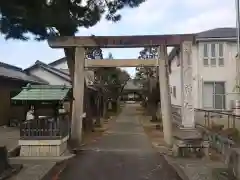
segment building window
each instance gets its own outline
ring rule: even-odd
[[[218,65],[219,66],[224,66],[224,53],[223,44],[204,44],[203,51],[203,65],[205,66],[209,66],[209,65],[214,67]]]
[[[225,82],[204,82],[203,93],[203,108],[206,109],[225,109]]]
[[[180,65],[180,59],[181,57],[179,52],[176,57],[177,59],[176,60],[176,64],[178,68]]]
[[[224,66],[224,60],[223,53],[224,55],[223,50],[223,44],[219,44],[218,55],[219,55],[218,62],[219,67],[220,66]]]
[[[176,86],[173,86],[173,97],[176,98]]]
[[[216,66],[216,45],[215,44],[211,44],[211,54],[210,65],[212,66]]]
[[[203,62],[204,66],[208,66],[209,65],[208,60],[208,44],[204,44],[204,48],[203,52],[204,50],[203,55]]]

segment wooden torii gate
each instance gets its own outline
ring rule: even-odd
[[[74,67],[69,67],[70,72],[74,73],[73,78],[74,83],[73,90],[73,95],[74,97],[72,113],[71,139],[80,144],[82,137],[82,123],[83,107],[84,85],[84,68],[103,67],[135,67],[140,66],[157,67],[159,68],[160,94],[161,100],[162,114],[164,137],[165,142],[169,145],[172,145],[172,125],[171,102],[168,78],[168,63],[167,46],[182,46],[182,59],[184,60],[188,56],[184,50],[195,40],[194,35],[190,34],[179,34],[177,35],[152,35],[130,36],[93,36],[71,37],[55,37],[48,40],[49,46],[53,48],[75,48],[75,59],[73,59],[74,63]],[[93,47],[104,48],[126,48],[149,47],[158,47],[158,59],[138,60],[140,59],[116,59],[112,60],[108,59],[90,60],[85,59],[85,48],[95,48]]]

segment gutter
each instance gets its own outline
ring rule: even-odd
[[[218,40],[219,42],[219,40],[226,41],[235,41],[238,39],[235,37],[231,37],[225,38],[217,37],[215,38],[196,38],[196,41],[214,41]]]

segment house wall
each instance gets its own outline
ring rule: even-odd
[[[180,74],[180,66],[177,65],[181,63],[180,62],[179,56],[175,56],[171,64],[171,73],[169,77],[169,81],[171,94],[171,103],[174,105],[179,105],[180,107],[181,103],[181,88],[180,77],[181,79]],[[176,96],[174,93],[174,87],[176,90]]]
[[[94,80],[94,73],[95,72],[91,71],[87,70],[89,71],[85,71],[85,79],[87,84],[91,83],[90,82],[90,81],[93,82]],[[68,69],[68,67],[67,62],[63,62],[54,66],[53,67],[57,69],[66,69],[64,70]]]
[[[236,93],[232,93],[235,85],[236,71],[236,62],[235,57],[237,50],[236,43],[231,43],[223,42],[224,60],[224,66],[218,66],[213,67],[211,66],[205,67],[203,63],[203,48],[205,43],[211,43],[218,44],[219,42],[200,42],[197,44],[192,46],[192,54],[191,58],[192,64],[192,72],[193,80],[192,78],[194,106],[196,108],[203,108],[203,97],[204,99],[203,86],[204,82],[225,82],[225,88],[226,96],[225,94],[226,109],[230,109],[231,105],[230,103],[232,99],[236,99]],[[174,58],[172,64],[171,63],[172,72],[169,77],[170,81],[170,86],[176,86],[176,98],[174,97],[172,92],[171,95],[172,104],[177,105],[181,105],[181,95],[180,72],[180,67],[181,66],[177,67],[177,63],[180,56]]]
[[[233,93],[233,89],[235,84],[236,72],[236,62],[235,58],[236,52],[236,44],[223,42],[224,58],[224,66],[220,66],[210,67],[212,66],[205,67],[203,64],[203,49],[204,43],[208,43],[206,42],[202,42],[198,44],[198,60],[196,63],[195,76],[197,76],[196,81],[197,79],[199,94],[196,90],[194,96],[198,97],[198,102],[199,102],[197,107],[202,108],[203,108],[203,97],[204,99],[203,84],[205,82],[213,82],[211,81],[220,82],[225,82],[225,90],[226,98],[225,96],[226,108],[229,109],[230,107],[230,100],[235,98]],[[212,42],[211,43],[217,44],[220,42]]]
[[[0,106],[0,126],[9,124],[9,120],[12,119],[24,120],[25,118],[25,107],[23,106],[12,106],[11,103],[11,98],[10,96],[11,92],[16,91],[21,91],[21,88],[27,84],[25,83],[21,83],[21,82],[3,79],[0,79],[0,97],[1,101]]]
[[[59,77],[56,75],[45,70],[40,68],[38,68],[31,70],[29,73],[32,75],[34,75],[41,78],[42,79],[46,81],[51,85],[71,85],[69,81],[62,79],[64,78]]]

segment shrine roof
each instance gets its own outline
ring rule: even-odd
[[[11,98],[13,100],[18,100],[37,101],[57,101],[64,100],[66,97],[67,99],[68,94],[71,89],[71,87],[70,86],[60,85],[30,85],[30,84],[25,87],[23,87],[22,91],[17,95]]]

